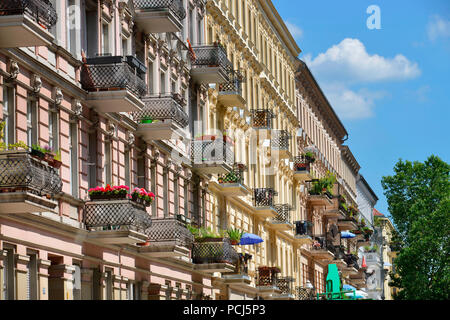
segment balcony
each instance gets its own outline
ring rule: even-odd
[[[248,261],[253,257],[248,254],[243,254],[239,253],[238,256],[238,261],[235,268],[235,271],[222,276],[223,282],[232,289],[242,292],[245,292],[250,294],[254,294],[257,290],[252,281],[251,277],[248,274],[248,269],[247,265]]]
[[[279,269],[275,267],[260,266],[257,270],[256,277],[256,286],[258,290],[260,295],[264,298],[270,298],[281,293],[281,291],[277,285],[278,273],[280,273]]]
[[[238,260],[238,255],[228,239],[219,239],[219,241],[196,242],[193,244],[192,255],[193,263],[196,265],[195,270],[201,271],[207,273],[214,273],[216,272],[227,273],[235,271],[235,266]]]
[[[47,31],[56,24],[58,19],[56,11],[48,0],[2,0],[0,4],[0,48],[14,48],[21,47],[44,46],[51,45],[54,39],[53,35]]]
[[[296,287],[296,299],[299,300],[316,300],[315,290],[312,288]]]
[[[279,194],[271,188],[258,188],[254,190],[254,195],[253,199],[255,208],[254,210],[257,215],[264,218],[275,218],[278,214],[274,206],[274,196]]]
[[[287,131],[283,130],[272,130],[271,137],[271,145],[272,151],[276,157],[280,160],[287,159],[291,159],[292,155],[289,149],[289,142],[291,138],[290,134]]]
[[[246,166],[242,164],[235,164],[230,172],[225,174],[220,174],[218,178],[218,182],[219,182],[217,186],[218,192],[225,196],[237,197],[238,196],[248,196],[251,192],[244,183],[244,173],[246,169]]]
[[[191,154],[194,170],[201,174],[224,174],[231,171],[234,163],[234,154],[232,142],[225,137],[220,137],[218,138],[209,136],[205,136],[198,140],[192,141],[191,148]]]
[[[252,116],[252,117],[251,121],[253,129],[258,130],[258,132],[266,133],[267,136],[272,128],[272,121],[275,117],[274,113],[270,110],[262,109],[251,110]]]
[[[292,223],[290,221],[290,212],[292,211],[292,207],[290,205],[286,204],[282,204],[278,205],[275,205],[274,208],[277,213],[277,214],[274,218],[270,220],[270,224],[273,229],[281,231],[288,231],[292,229],[293,227]]]
[[[89,233],[88,237],[102,243],[109,244],[133,244],[147,241],[148,239],[146,232],[152,225],[152,221],[150,216],[146,211],[144,206],[128,199],[118,199],[116,200],[104,200],[90,201],[85,204],[83,221]]]
[[[183,136],[183,130],[188,126],[189,118],[183,107],[185,103],[179,94],[165,94],[167,95],[149,96],[142,98],[145,106],[140,110],[133,113],[133,118],[138,124],[138,128],[137,132],[142,136],[144,140],[150,142],[156,140],[164,140],[177,139]]]
[[[191,246],[194,241],[193,236],[184,223],[174,218],[167,218],[163,219],[152,219],[152,225],[146,230],[146,234],[150,242],[149,246],[140,248],[139,252],[147,256],[159,258],[184,256],[185,257],[189,256]]]
[[[278,277],[276,283],[277,281],[277,286],[280,291],[280,293],[272,297],[276,300],[294,300],[295,296],[293,286],[295,279],[291,277]]]
[[[305,181],[312,180],[313,178],[311,167],[311,163],[310,159],[304,156],[295,156],[293,160],[293,172],[294,178],[298,181]]]
[[[33,212],[46,212],[54,210],[58,203],[51,198],[62,191],[62,181],[59,175],[59,171],[49,165],[45,162],[36,158],[32,157],[28,151],[0,151],[0,214],[30,213]]]
[[[186,16],[186,12],[183,6],[183,0],[133,0],[136,15],[135,20],[139,28],[143,30],[145,34],[152,33],[180,32],[183,26],[182,22]]]
[[[294,223],[295,227],[295,240],[297,244],[301,245],[308,244],[312,244],[313,240],[313,223],[309,221],[297,221]]]
[[[337,226],[338,224],[339,231],[343,231],[354,230],[358,229],[357,220],[352,217],[345,217],[347,218],[339,219],[338,218]]]
[[[334,259],[334,255],[333,253],[334,249],[332,245],[328,243],[324,237],[315,237],[314,242],[311,246],[310,255],[314,257],[314,259],[321,260],[329,261],[330,262]]]
[[[143,79],[146,72],[146,67],[138,60],[132,56],[123,57],[121,56],[101,56],[87,59],[81,70],[81,83],[83,88],[89,92],[87,102],[101,112],[107,113],[112,112],[129,112],[138,111],[144,108],[144,104],[139,98],[146,94],[146,85]]]
[[[223,46],[219,45],[205,45],[201,46],[197,46],[193,47],[193,53],[191,53],[192,64],[191,75],[194,81],[198,83],[222,83],[230,81],[229,73],[232,68],[231,62],[227,59],[227,54]]]
[[[242,91],[242,82],[245,81],[243,75],[237,70],[230,72],[229,81],[220,84],[219,87],[218,102],[222,104],[223,106],[228,107],[233,107],[244,108],[246,103],[245,99],[243,98]]]
[[[314,183],[318,180],[314,180],[310,181],[306,181],[306,185],[308,190],[309,195],[308,198],[308,202],[311,206],[316,207],[321,207],[330,206],[334,203],[332,202],[333,196],[325,190],[321,190],[320,192],[317,192],[314,187]]]

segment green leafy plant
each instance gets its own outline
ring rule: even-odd
[[[61,151],[59,150],[57,151],[56,152],[54,158],[55,160],[60,161],[61,161]]]
[[[309,163],[314,163],[315,161],[315,154],[313,152],[309,151],[307,152],[305,152],[304,157],[308,159],[311,162]]]
[[[6,145],[4,141],[3,142],[4,136],[4,129],[6,125],[7,124],[3,121],[1,122],[0,123],[0,151],[6,149]]]
[[[29,149],[28,145],[24,142],[22,141],[20,141],[14,144],[9,144],[8,147],[9,150],[18,149],[22,149],[27,150]]]
[[[239,243],[244,233],[240,230],[239,229],[229,228],[226,232],[226,233],[231,241],[233,244],[233,242],[236,243],[236,242]]]

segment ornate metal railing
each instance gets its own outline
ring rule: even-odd
[[[358,256],[351,254],[345,254],[344,259],[344,260],[347,264],[349,267],[353,267],[358,270],[359,270],[358,260]]]
[[[155,244],[162,243],[175,242],[177,245],[182,246],[190,249],[194,241],[194,238],[191,232],[187,229],[185,224],[174,218],[165,218],[163,219],[152,219],[152,225],[146,230],[146,234],[148,235],[150,242]]]
[[[277,204],[279,205],[275,205],[274,208],[277,212],[277,215],[273,218],[273,222],[278,223],[290,223],[290,212],[294,209],[288,204]]]
[[[252,127],[255,129],[271,129],[272,125],[272,121],[275,117],[274,113],[270,110],[262,109],[251,110],[252,116]]]
[[[170,10],[181,22],[186,16],[186,11],[183,6],[183,0],[133,0],[135,9],[148,10],[154,11],[163,10]]]
[[[256,188],[258,189],[254,189],[254,196],[253,198],[255,207],[273,207],[274,205],[274,196],[276,196],[279,194],[272,188]]]
[[[61,192],[63,184],[60,176],[58,170],[50,166],[46,163],[33,157],[27,152],[12,152],[0,152],[0,192],[5,191],[9,192],[20,191],[26,191],[40,196],[47,195],[52,196]]]
[[[293,277],[281,277],[277,278],[277,286],[281,291],[281,295],[289,295],[293,294],[294,290],[293,289],[293,284],[295,280]]]
[[[257,287],[258,286],[262,287],[269,286],[277,286],[278,274],[280,271],[279,269],[275,267],[271,267],[261,266],[256,271],[255,282]]]
[[[231,143],[222,139],[216,139],[214,140],[198,140],[192,141],[191,146],[191,157],[194,165],[203,164],[226,164],[230,167],[232,167],[235,159],[234,154],[233,148]]]
[[[152,220],[149,214],[145,211],[145,207],[131,200],[100,200],[96,201],[88,202],[85,204],[83,221],[87,229],[112,230],[133,230],[138,232],[145,233],[152,225]]]
[[[244,184],[244,173],[247,168],[244,164],[234,164],[232,169],[229,173],[225,174],[220,174],[218,178],[219,183],[224,184]]]
[[[238,254],[232,246],[229,240],[226,238],[219,242],[193,242],[192,254],[193,264],[199,264],[222,263],[236,264],[239,258]]]
[[[310,171],[311,167],[311,163],[310,159],[304,156],[297,156],[293,158],[293,170],[296,172]]]
[[[145,95],[147,91],[146,85],[143,79],[146,69],[136,58],[131,56],[127,57],[117,56],[101,56],[94,58],[89,58],[83,66],[81,70],[81,84],[85,90],[90,91],[117,89],[126,89],[141,97]]]
[[[228,82],[222,83],[219,86],[219,94],[221,95],[225,95],[234,94],[243,96],[242,95],[242,82],[246,80],[239,70],[234,70],[230,72],[230,77],[229,75],[230,80]]]
[[[327,241],[326,237],[322,236],[315,236],[314,238],[314,242],[311,246],[312,251],[313,250],[324,251],[329,251],[332,253],[334,253],[335,249],[333,244],[331,241]]]
[[[271,140],[271,148],[274,150],[285,150],[289,151],[289,142],[291,138],[291,136],[287,131],[283,130],[274,130],[272,131]]]
[[[295,224],[295,232],[296,236],[308,236],[312,238],[313,236],[313,223],[309,221],[297,221],[293,224]]]
[[[316,300],[316,297],[314,289],[310,288],[296,287],[296,299],[299,300]]]
[[[0,3],[0,16],[7,15],[19,15],[26,14],[38,23],[48,29],[55,25],[57,23],[58,17],[55,9],[52,5],[49,0],[2,0]]]
[[[141,110],[133,113],[133,119],[138,123],[148,123],[157,120],[157,121],[172,120],[177,123],[180,127],[184,128],[188,126],[189,122],[189,117],[182,107],[182,99],[176,94],[161,94],[163,95],[151,96],[147,96],[141,99],[145,103],[145,107]]]
[[[217,44],[215,45],[210,45],[194,46],[193,49],[194,55],[192,55],[192,63],[193,67],[218,67],[222,68],[224,73],[228,74],[232,69],[232,65],[227,56],[226,51],[222,45]]]

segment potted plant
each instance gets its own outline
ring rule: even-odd
[[[141,123],[144,124],[149,124],[153,123],[153,119],[152,118],[148,116],[144,116],[141,120]]]
[[[102,200],[123,199],[127,199],[129,187],[124,185],[120,186],[110,186],[109,183],[105,188],[98,186],[99,187],[89,189],[88,192],[90,199],[94,201],[95,200]]]
[[[31,156],[36,158],[40,160],[43,160],[45,156],[45,152],[44,152],[43,148],[42,148],[37,144],[33,144],[31,148],[30,156],[31,154]]]
[[[55,155],[53,159],[53,166],[55,169],[59,169],[61,167],[62,163],[61,158],[61,154],[60,150],[58,150]]]
[[[306,152],[305,152],[304,156],[308,162],[309,161],[310,163],[314,163],[315,161],[315,156],[313,152],[309,151],[308,151]]]
[[[243,232],[237,229],[231,228],[230,227],[227,231],[227,234],[229,238],[232,245],[238,245],[243,235]]]
[[[54,158],[55,154],[54,155],[52,148],[51,150],[50,146],[47,145],[42,149],[44,153],[44,160],[50,165],[54,164],[53,163]]]
[[[138,203],[140,203],[147,207],[151,205],[155,198],[155,196],[152,192],[148,192],[143,188],[135,188],[132,193],[131,196],[132,200]]]

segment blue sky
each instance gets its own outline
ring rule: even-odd
[[[433,153],[449,163],[450,149],[449,137],[450,113],[449,97],[450,87],[450,0],[411,1],[401,0],[356,0],[334,1],[272,0],[302,50],[301,57],[309,66],[349,133],[348,144],[361,166],[361,171],[379,198],[377,209],[384,214],[389,214],[381,183],[382,176],[393,174],[393,167],[398,160],[423,161]],[[370,5],[376,5],[380,8],[381,28],[370,30],[367,26],[367,20],[371,15],[366,12]]]

